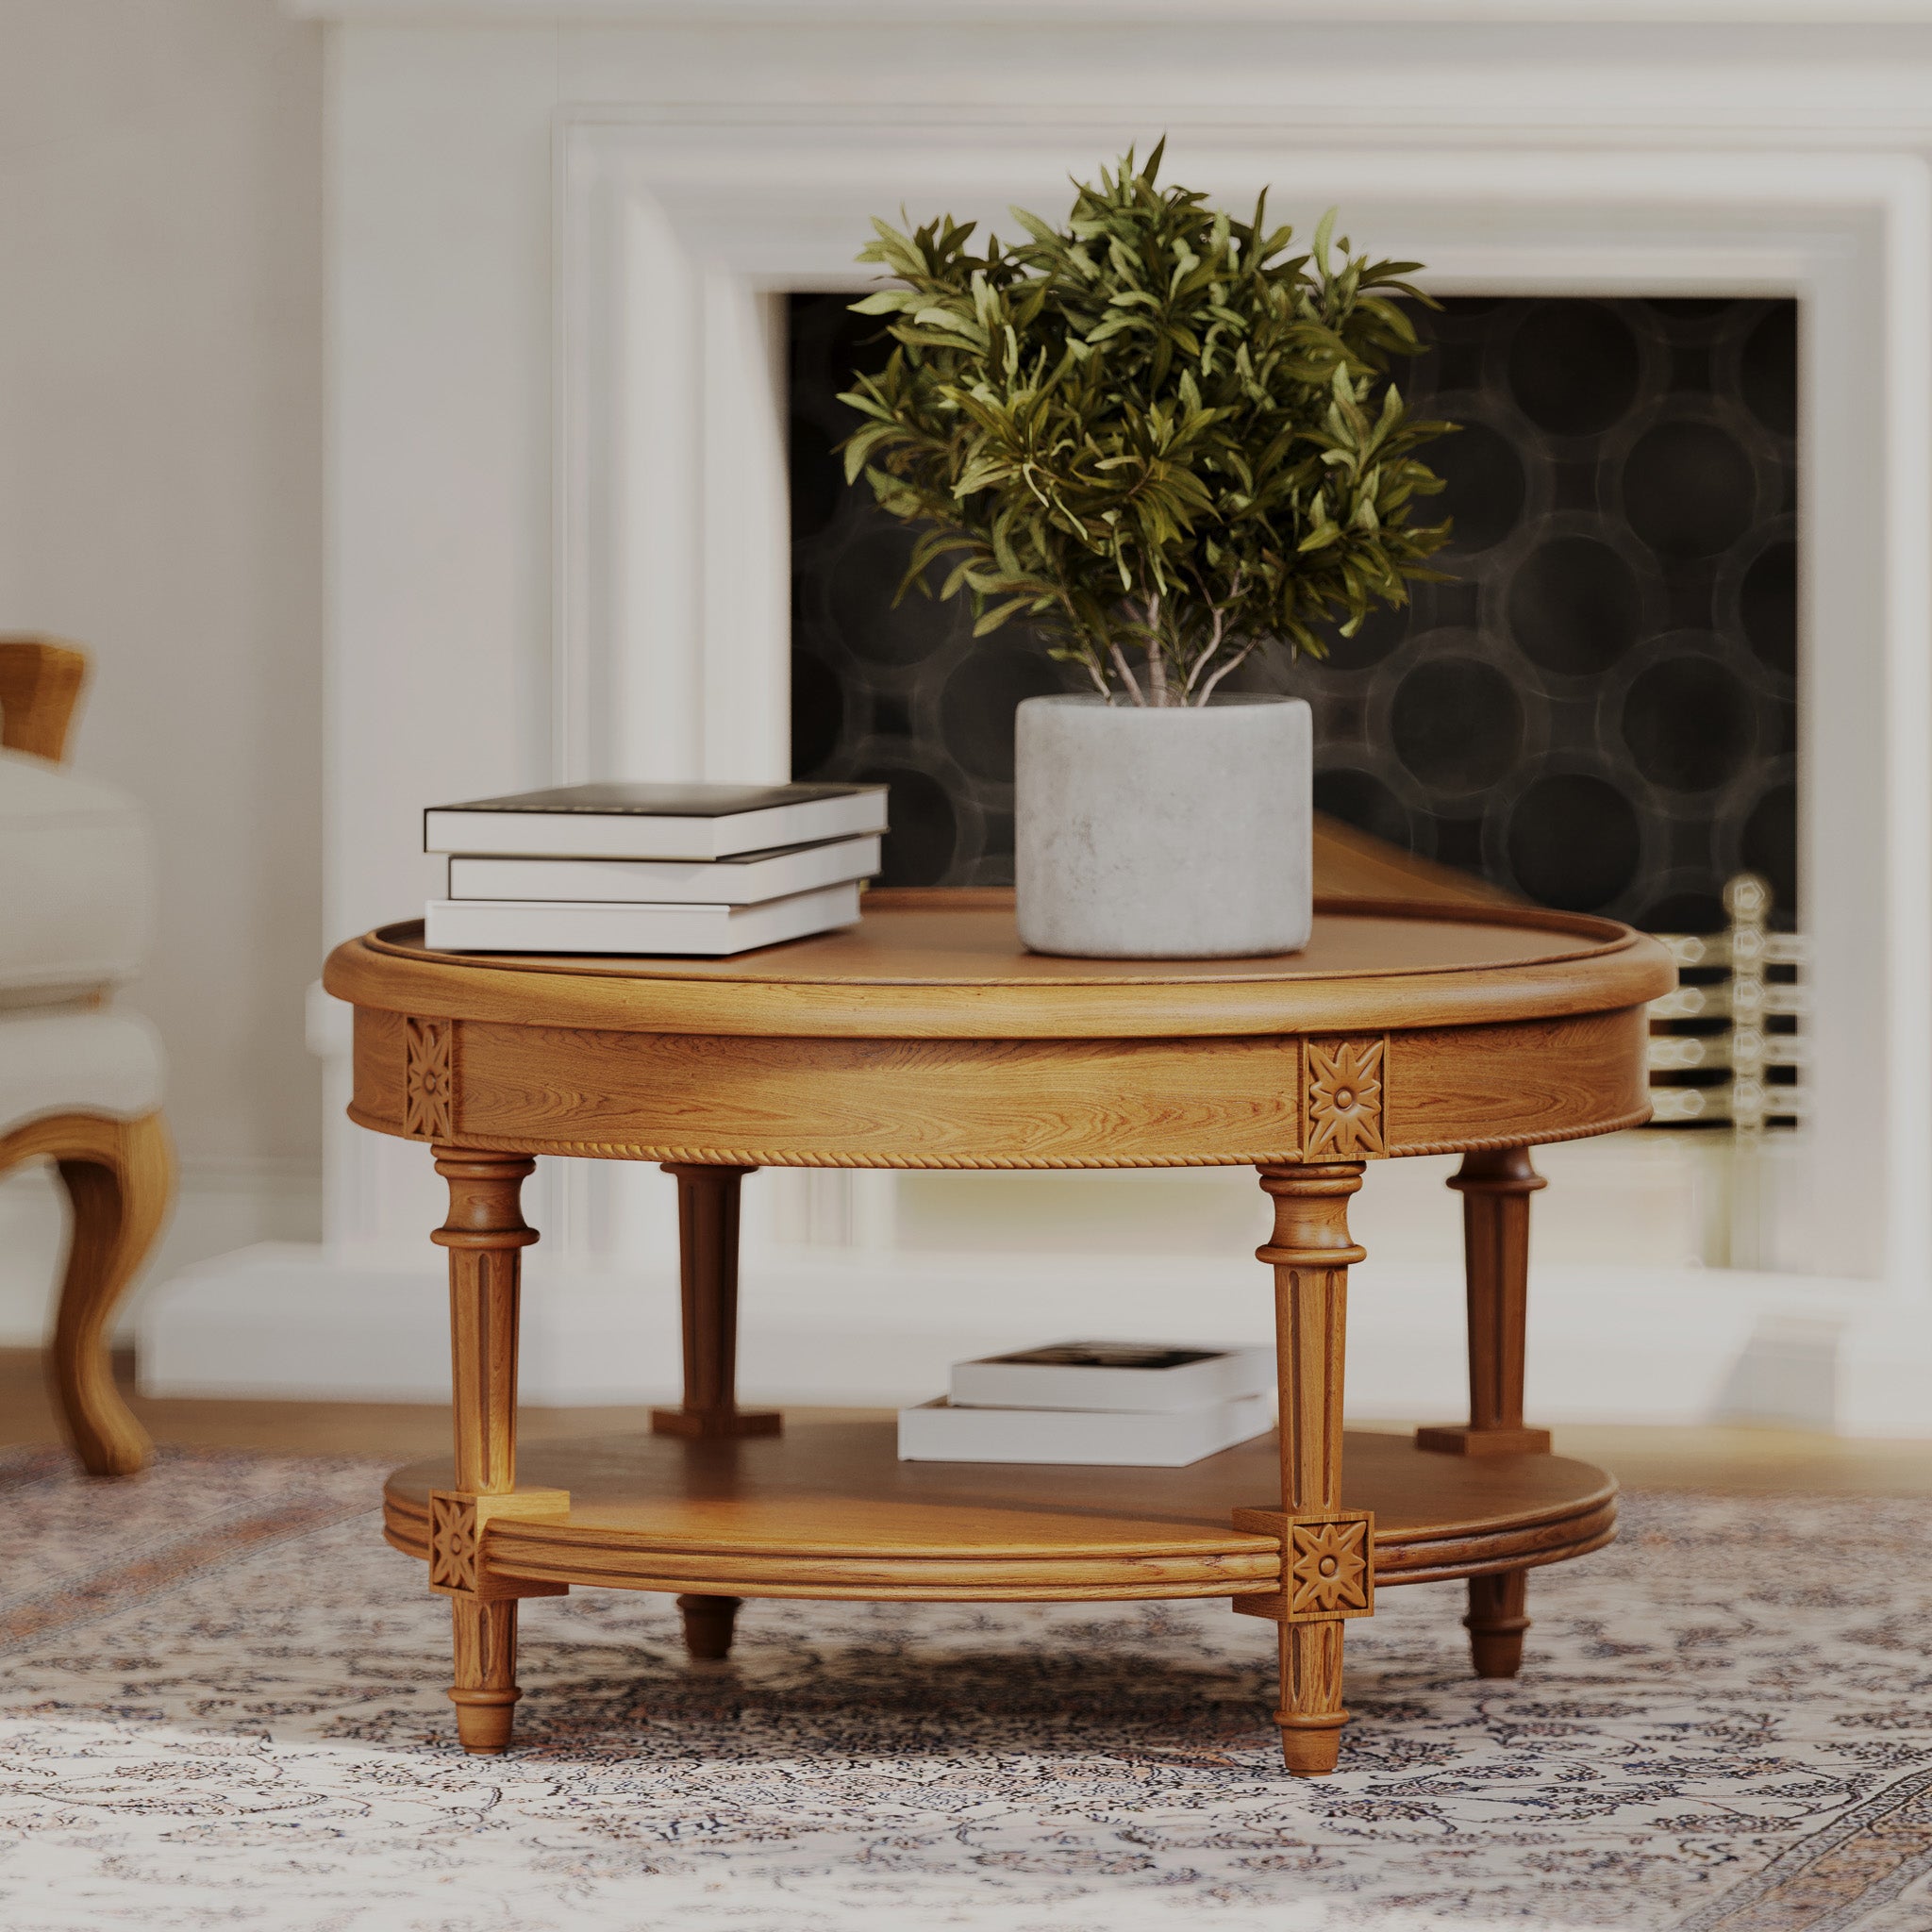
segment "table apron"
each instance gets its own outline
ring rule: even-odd
[[[1636,1125],[1648,1117],[1647,1009],[1636,1006],[1607,1012],[1477,1025],[1332,1035],[1051,1040],[874,1039],[644,1033],[412,1016],[365,1007],[356,1011],[354,1120],[381,1132],[452,1144],[600,1158],[770,1165],[905,1168],[1107,1168],[1354,1159],[1559,1141]]]

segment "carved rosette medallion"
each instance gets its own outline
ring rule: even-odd
[[[1373,1574],[1369,1520],[1362,1517],[1335,1520],[1291,1519],[1283,1557],[1287,1622],[1302,1622],[1372,1614]]]
[[[434,1491],[430,1497],[430,1534],[429,1584],[432,1590],[474,1593],[477,1591],[480,1531],[475,1498]]]
[[[1234,1596],[1231,1607],[1240,1612],[1294,1625],[1339,1621],[1374,1614],[1374,1512],[1345,1510],[1304,1515],[1244,1507],[1233,1511],[1236,1528],[1278,1539],[1282,1551],[1280,1591]]]
[[[1387,1149],[1383,1124],[1383,1085],[1387,1041],[1377,1038],[1351,1040],[1308,1040],[1307,1046],[1306,1128],[1303,1157],[1306,1161],[1348,1160],[1386,1155]]]
[[[455,1094],[453,1024],[446,1022],[411,1018],[406,1020],[407,1052],[404,1132],[407,1136],[435,1140],[448,1140],[454,1137]]]

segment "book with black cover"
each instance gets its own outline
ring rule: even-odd
[[[428,808],[425,815],[425,851],[458,855],[708,861],[744,853],[884,831],[887,825],[886,787],[840,784],[737,785],[599,783],[560,788]]]

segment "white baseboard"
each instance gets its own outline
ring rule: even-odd
[[[1932,1318],[1877,1303],[1872,1286],[1735,1271],[1557,1265],[1538,1270],[1532,1298],[1527,1405],[1535,1421],[1690,1424],[1746,1415],[1855,1434],[1932,1435],[1932,1414],[1921,1394],[1932,1367]],[[775,1249],[745,1256],[741,1333],[741,1391],[747,1401],[896,1406],[938,1393],[953,1359],[1060,1336],[1267,1341],[1272,1334],[1267,1279],[1252,1263],[890,1253]],[[139,1332],[142,1389],[152,1394],[441,1401],[448,1393],[446,1304],[438,1257],[330,1257],[316,1246],[264,1244],[187,1270],[148,1304]],[[522,1400],[540,1407],[665,1400],[677,1393],[676,1288],[670,1270],[620,1274],[550,1269],[532,1256],[524,1304]],[[1460,1281],[1439,1265],[1370,1262],[1357,1271],[1350,1291],[1349,1408],[1362,1418],[1457,1417],[1465,1398]]]
[[[146,1297],[156,1287],[208,1260],[260,1241],[312,1241],[320,1236],[321,1175],[312,1166],[274,1162],[192,1163],[183,1169],[173,1211],[153,1257],[120,1310],[114,1339],[118,1343],[132,1341]],[[43,1342],[52,1312],[67,1239],[65,1197],[51,1164],[36,1162],[0,1177],[0,1347],[38,1347]]]

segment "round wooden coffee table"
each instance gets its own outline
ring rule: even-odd
[[[1306,952],[1277,958],[1182,963],[1040,958],[1019,947],[1007,893],[874,891],[852,930],[721,960],[456,956],[425,950],[417,926],[384,928],[336,949],[324,983],[356,1008],[354,1119],[371,1129],[429,1142],[447,1183],[455,1402],[455,1457],[400,1470],[387,1486],[387,1533],[453,1602],[458,1729],[470,1751],[505,1749],[515,1698],[516,1600],[587,1585],[677,1592],[693,1653],[722,1657],[743,1596],[1044,1601],[1216,1596],[1279,1624],[1283,1751],[1297,1774],[1332,1770],[1340,1739],[1344,1622],[1372,1613],[1375,1586],[1466,1577],[1476,1671],[1513,1675],[1521,1657],[1526,1569],[1595,1550],[1614,1535],[1615,1483],[1596,1468],[1557,1457],[1521,1416],[1531,1144],[1628,1128],[1648,1118],[1645,1005],[1675,981],[1662,946],[1612,922],[1524,909],[1324,901]],[[815,1427],[785,1441],[777,1415],[741,1411],[734,1399],[739,1184],[768,1165],[912,1168],[1113,1168],[1253,1164],[1274,1203],[1274,1233],[1257,1256],[1274,1270],[1282,1429],[1179,1471],[899,1463],[891,1424]],[[678,1178],[682,1247],[684,1401],[637,1438],[558,1446],[516,1463],[516,1363],[522,1184],[537,1154],[660,1161]],[[1345,1290],[1354,1246],[1345,1208],[1371,1159],[1457,1151],[1463,1158],[1471,1421],[1399,1438],[1341,1432]]]

